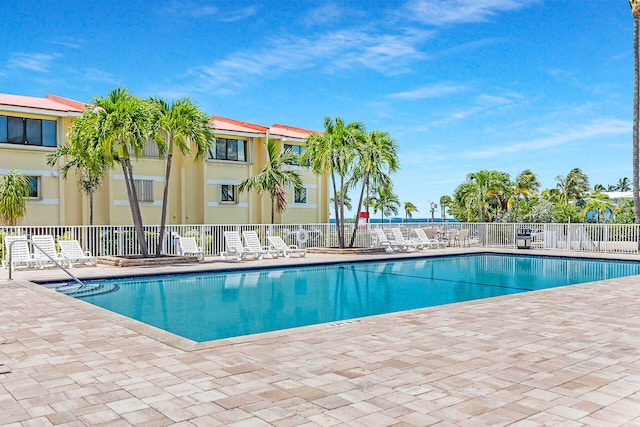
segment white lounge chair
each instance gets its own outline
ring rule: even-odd
[[[421,242],[416,240],[405,238],[400,228],[392,228],[392,233],[394,237],[394,242],[401,243],[407,245],[407,247],[415,249],[422,249],[423,246]]]
[[[258,253],[262,256],[267,255],[272,258],[277,258],[281,252],[268,246],[263,246],[256,231],[246,230],[242,234],[246,247],[250,250]]]
[[[198,246],[196,241],[194,237],[180,237],[178,242],[179,246],[179,254],[182,256],[196,256],[199,261],[204,260],[204,252],[201,247]]]
[[[241,240],[240,235],[237,231],[225,231],[224,236],[226,251],[221,252],[221,256],[224,260],[228,257],[234,257],[239,260],[243,260],[248,256],[250,256],[254,259],[258,259],[261,255],[257,252],[251,250],[243,245]]]
[[[300,248],[296,245],[287,245],[285,241],[279,236],[268,236],[267,239],[272,247],[277,250],[285,257],[289,257],[292,255],[297,255],[303,258],[306,254],[306,249]]]
[[[58,244],[60,248],[62,257],[66,260],[70,268],[75,264],[85,264],[93,266],[97,266],[97,257],[92,255],[90,251],[83,250],[78,240],[59,240]]]
[[[420,228],[413,230],[416,234],[418,239],[422,244],[424,246],[430,248],[442,247],[446,246],[446,242],[438,240],[434,238],[429,238],[425,232],[422,228]]]
[[[2,263],[3,268],[14,268],[20,266],[31,268],[39,265],[38,261],[34,259],[30,251],[26,236],[22,235],[17,236],[4,236],[4,259]],[[11,260],[11,265],[9,265],[9,257]],[[11,250],[11,257],[10,257],[9,250]],[[10,244],[15,241],[17,243]]]
[[[377,241],[378,246],[383,247],[394,252],[399,251],[406,251],[410,249],[406,244],[402,243],[395,242],[388,239],[383,229],[379,228],[373,228],[372,231]]]
[[[52,235],[34,235],[30,238],[34,244],[33,247],[33,258],[39,262],[38,267],[42,269],[48,264],[54,264],[66,265],[66,259],[60,254],[56,248],[54,239]]]

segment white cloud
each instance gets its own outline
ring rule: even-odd
[[[460,157],[468,159],[476,159],[491,158],[501,154],[522,152],[527,153],[551,147],[580,141],[596,137],[629,134],[632,125],[627,121],[615,119],[599,119],[579,127],[555,132],[551,135],[533,140],[518,142],[510,145],[502,146],[492,146],[477,150],[458,153]]]
[[[410,91],[394,93],[387,96],[390,98],[399,99],[421,99],[436,98],[468,91],[468,87],[461,85],[442,82],[444,83],[435,84],[418,88]]]
[[[239,87],[245,79],[255,76],[272,76],[288,71],[309,68],[319,68],[329,73],[339,69],[349,69],[353,67],[369,68],[385,74],[392,74],[402,71],[409,61],[425,57],[417,46],[429,37],[429,33],[422,31],[407,31],[397,34],[369,33],[362,29],[357,30],[341,30],[329,33],[313,38],[287,36],[271,39],[267,47],[256,52],[244,51],[238,52],[209,65],[191,69],[186,75],[197,77],[204,88],[218,88],[224,86],[229,90],[229,85]]]
[[[539,0],[476,0],[472,1],[468,0],[413,0],[406,5],[404,13],[405,17],[428,25],[439,26],[455,23],[461,23],[482,22],[499,13],[518,10],[529,6],[539,2]]]
[[[254,5],[246,7],[233,9],[222,9],[218,7],[210,5],[202,5],[197,2],[188,0],[174,0],[168,5],[160,9],[160,13],[164,14],[173,15],[186,16],[194,18],[213,18],[218,21],[223,22],[236,22],[252,16],[256,14],[260,8]]]
[[[58,54],[32,53],[12,53],[6,65],[9,67],[21,68],[33,71],[47,73],[52,64],[59,56]]]
[[[62,37],[57,39],[49,40],[49,44],[50,43],[74,49],[79,49],[85,42],[84,40],[71,37]]]

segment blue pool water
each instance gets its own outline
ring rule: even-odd
[[[476,255],[342,264],[228,273],[214,273],[122,279],[106,283],[117,284],[117,290],[106,294],[81,297],[85,301],[198,342],[368,316],[586,282],[640,274],[640,263],[560,258],[482,254]]]

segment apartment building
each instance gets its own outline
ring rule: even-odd
[[[281,148],[300,153],[304,150],[304,141],[313,131],[278,124],[268,127],[215,116],[210,120],[216,137],[203,161],[196,162],[193,157],[174,153],[170,180],[167,222],[171,224],[231,224],[271,222],[271,195],[253,192],[238,194],[237,183],[259,173],[267,162],[266,142],[268,138],[277,140]],[[0,175],[14,169],[30,177],[32,192],[27,201],[27,214],[20,224],[27,225],[88,225],[90,216],[89,197],[80,190],[76,176],[70,173],[66,180],[62,179],[56,167],[47,166],[47,156],[64,143],[73,119],[80,116],[84,108],[82,103],[51,95],[41,98],[0,94]],[[303,181],[303,188],[297,190],[292,187],[287,189],[288,207],[282,215],[276,215],[275,222],[297,224],[329,222],[328,177],[315,175],[306,165],[294,165],[287,166],[298,171]],[[165,159],[159,156],[155,144],[149,144],[144,157],[136,160],[134,166],[135,183],[144,223],[148,225],[160,224],[162,196],[165,182]],[[123,174],[119,166],[115,164],[93,197],[93,224],[129,225],[132,221]]]

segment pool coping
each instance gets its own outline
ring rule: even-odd
[[[42,286],[44,284],[60,282],[60,279],[37,279],[32,281],[28,280],[14,280],[14,283],[68,304],[73,307],[138,333],[182,351],[188,352],[249,343],[285,336],[295,331],[306,332],[324,330],[353,323],[362,323],[373,318],[386,318],[396,316],[400,313],[425,313],[436,310],[455,309],[462,304],[470,306],[513,296],[510,294],[434,306],[329,322],[201,342],[194,341],[145,323]],[[361,255],[337,255],[338,260],[298,258],[296,264],[260,265],[243,262],[207,270],[204,264],[182,264],[179,272],[157,272],[141,271],[132,274],[130,269],[115,268],[123,273],[97,277],[77,276],[82,280],[107,280],[111,279],[190,274],[213,272],[218,273],[287,268],[293,266],[317,266],[361,262],[370,262],[391,260],[436,258],[474,254],[530,255],[538,257],[587,259],[615,261],[640,261],[640,256],[628,254],[593,253],[487,248],[449,248],[442,250],[429,250],[380,254],[366,254],[364,259]],[[605,282],[621,279],[615,278],[593,282],[584,282],[565,286],[576,286],[588,283]],[[548,288],[528,292],[545,292],[556,288]]]

